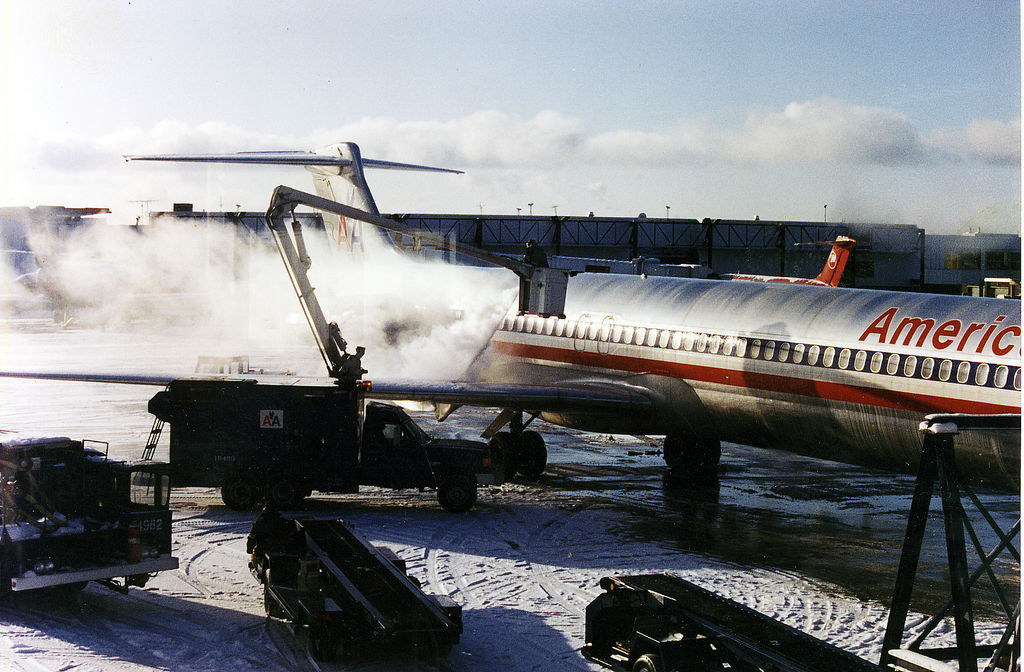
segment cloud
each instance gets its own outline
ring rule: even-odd
[[[588,131],[582,118],[548,110],[528,118],[489,109],[448,121],[401,121],[389,118],[366,119],[316,134],[321,144],[351,137],[387,156],[403,156],[407,160],[475,168],[552,167],[595,164],[667,167],[722,162],[738,165],[871,165],[884,167],[953,164],[966,161],[1005,166],[1019,163],[1020,123],[979,120],[959,129],[943,129],[926,139],[903,113],[891,109],[858,105],[825,96],[813,100],[790,103],[781,109],[752,109],[742,124],[730,126],[708,119],[684,119],[668,129],[654,130],[626,128],[595,133]]]
[[[989,119],[976,120],[962,128],[954,128],[946,127],[938,129],[931,135],[930,141],[936,148],[960,155],[968,159],[991,165],[1019,166],[1021,161],[1021,119],[1007,122]]]
[[[544,111],[528,118],[492,110],[482,110],[451,121],[401,121],[391,118],[368,118],[330,130],[318,130],[316,135],[321,145],[346,139],[355,139],[364,148],[373,147],[374,155],[403,156],[403,160],[481,166],[539,165],[563,162],[567,158],[578,156],[578,149],[587,137],[582,119],[553,111]]]
[[[380,206],[391,211],[510,212],[533,201],[542,212],[558,202],[561,212],[633,213],[673,203],[673,213],[701,212],[727,216],[756,211],[794,218],[806,217],[801,194],[819,204],[830,198],[840,217],[839,192],[855,188],[905,205],[907,217],[924,211],[906,205],[911,198],[938,204],[927,213],[941,212],[951,222],[990,203],[1019,204],[1019,176],[1010,175],[1020,164],[1020,121],[1003,122],[985,119],[923,135],[905,115],[892,109],[863,106],[828,97],[750,111],[735,124],[715,117],[687,118],[665,128],[590,129],[582,117],[549,110],[528,117],[489,109],[447,120],[404,120],[393,117],[363,117],[341,126],[318,128],[303,134],[264,133],[222,122],[193,124],[167,119],[148,128],[128,127],[93,137],[60,132],[43,139],[17,135],[6,183],[0,183],[0,201],[12,205],[52,204],[101,205],[138,214],[143,200],[161,204],[186,199],[201,209],[264,208],[270,191],[278,184],[310,187],[304,171],[291,167],[238,167],[124,163],[123,153],[177,153],[316,148],[342,140],[357,141],[366,157],[463,169],[468,174],[459,178],[402,173],[369,177]],[[709,194],[723,192],[718,201]]]
[[[732,127],[704,119],[686,119],[665,130],[619,129],[597,133],[589,132],[582,118],[550,110],[527,117],[487,109],[451,120],[404,121],[388,117],[363,118],[341,126],[292,135],[260,133],[217,121],[194,125],[172,120],[161,121],[149,129],[128,128],[93,137],[62,134],[21,146],[21,152],[32,154],[35,165],[57,170],[101,169],[124,153],[188,153],[313,148],[342,140],[354,140],[372,157],[457,167],[568,166],[596,163],[666,166],[714,161],[745,165],[788,164],[829,164],[890,166],[971,161],[994,165],[1014,165],[1020,162],[1020,119],[1008,123],[981,118],[961,128],[943,128],[924,139],[906,116],[892,109],[862,106],[826,96],[809,101],[788,103],[783,109],[752,109],[743,123]]]
[[[765,163],[780,162],[900,165],[919,163],[926,158],[926,151],[919,135],[910,122],[903,114],[888,109],[860,106],[828,97],[823,97],[811,101],[790,103],[781,111],[756,111],[751,113],[742,129],[727,133],[729,140],[725,152],[735,160]]]

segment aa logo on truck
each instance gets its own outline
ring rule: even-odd
[[[283,410],[261,410],[260,413],[259,427],[262,429],[279,429],[283,428]]]

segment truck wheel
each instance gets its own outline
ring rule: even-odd
[[[273,474],[268,480],[266,488],[266,496],[272,500],[281,510],[294,508],[300,504],[305,497],[304,489],[295,476],[285,473]]]
[[[477,485],[475,477],[472,473],[460,472],[444,476],[438,486],[437,496],[439,502],[446,511],[453,512],[463,512],[471,509],[477,498]]]
[[[250,511],[255,510],[262,496],[261,488],[255,478],[248,473],[240,472],[228,476],[222,485],[221,490],[222,499],[229,508],[238,511]]]
[[[519,473],[527,480],[537,480],[546,468],[547,453],[543,437],[535,431],[524,431],[522,435],[522,454],[518,468]]]
[[[662,664],[660,656],[653,654],[646,654],[637,659],[632,668],[632,672],[664,672],[664,668]]]
[[[493,460],[500,462],[504,468],[504,480],[510,481],[515,477],[519,463],[519,454],[516,448],[510,432],[498,432],[490,441],[490,450]]]

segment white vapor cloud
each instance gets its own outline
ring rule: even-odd
[[[74,326],[173,338],[191,355],[180,364],[191,367],[195,355],[228,356],[251,352],[264,353],[282,349],[305,354],[288,364],[292,371],[323,376],[326,370],[316,356],[315,345],[277,250],[265,240],[255,241],[221,222],[192,223],[162,219],[140,229],[96,220],[59,234],[45,227],[33,227],[28,242],[40,265],[35,293],[22,287],[10,266],[0,263],[0,278],[10,294],[0,306],[0,317],[65,313]],[[349,255],[323,235],[308,230],[306,240],[313,265],[309,273],[326,316],[341,323],[351,353],[359,344],[368,348],[364,366],[378,376],[442,379],[460,375],[488,340],[500,318],[513,303],[518,282],[510,271],[459,266],[401,255],[366,228],[364,255]],[[424,356],[442,351],[445,357]]]

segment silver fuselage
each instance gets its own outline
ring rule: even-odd
[[[1021,330],[1019,301],[770,283],[582,274],[569,280],[564,318],[508,313],[492,338],[489,364],[483,379],[546,383],[610,383],[649,391],[656,401],[653,412],[630,414],[543,414],[544,419],[563,425],[598,431],[661,434],[682,426],[729,441],[904,472],[914,472],[922,443],[917,424],[929,413],[1020,413]],[[1020,430],[1000,435],[965,432],[956,440],[959,467],[973,479],[1001,488],[1019,489],[1020,469]]]

